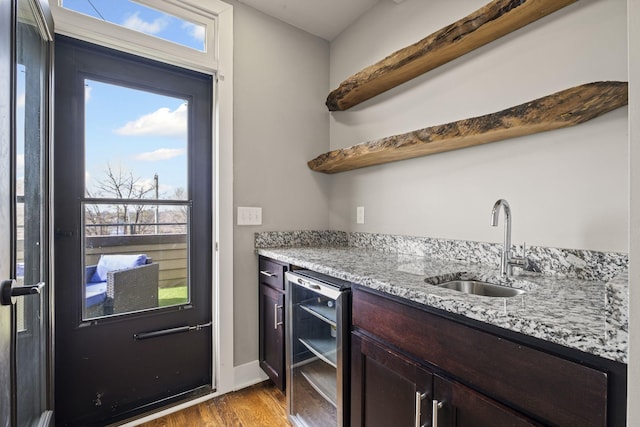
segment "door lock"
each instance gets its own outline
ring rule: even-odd
[[[0,305],[13,305],[16,301],[16,297],[20,296],[40,294],[42,289],[45,285],[45,283],[41,282],[34,285],[20,286],[16,286],[16,280],[10,279],[8,280],[3,280],[0,284]]]

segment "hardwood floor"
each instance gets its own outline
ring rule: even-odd
[[[254,386],[218,397],[195,406],[150,422],[141,424],[142,427],[227,427],[286,427],[290,426],[286,416],[286,403],[284,394],[269,382],[264,382]]]

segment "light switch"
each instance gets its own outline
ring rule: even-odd
[[[237,207],[237,225],[262,225],[262,207]]]

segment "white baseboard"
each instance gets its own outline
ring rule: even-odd
[[[234,367],[234,391],[237,390],[248,387],[268,379],[267,375],[264,372],[259,366],[259,360],[255,360],[239,366]]]

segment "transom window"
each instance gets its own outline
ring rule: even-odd
[[[215,74],[219,68],[219,42],[220,12],[233,9],[228,5],[219,0],[50,0],[51,9],[56,25],[56,33],[69,36],[110,48],[208,74]]]
[[[193,49],[204,52],[206,51],[205,36],[206,27],[202,25],[162,11],[128,0],[63,0],[62,6],[67,9],[107,22],[111,23],[172,42]]]

